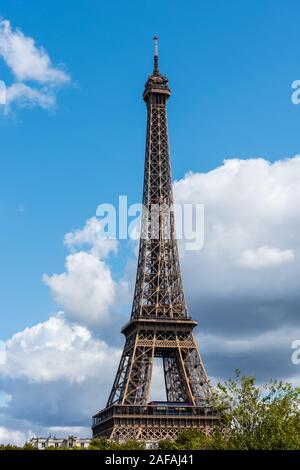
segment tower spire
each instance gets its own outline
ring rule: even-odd
[[[153,39],[154,41],[154,74],[159,74],[158,57],[158,42],[159,38],[156,34]]]

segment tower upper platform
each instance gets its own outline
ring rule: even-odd
[[[159,69],[158,56],[158,37],[154,35],[154,68],[152,74],[148,78],[146,82],[143,97],[146,102],[148,101],[150,96],[157,95],[165,98],[165,101],[169,97],[171,93],[168,82],[168,78],[160,73]]]

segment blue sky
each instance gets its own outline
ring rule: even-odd
[[[0,235],[1,264],[0,268],[2,332],[5,338],[16,330],[47,316],[52,307],[47,289],[40,281],[41,273],[61,270],[64,257],[62,234],[83,223],[88,216],[94,214],[97,203],[115,201],[118,194],[128,194],[131,201],[139,201],[141,193],[145,132],[145,107],[141,98],[144,82],[152,66],[152,38],[154,31],[160,35],[160,67],[169,77],[173,93],[169,106],[169,119],[174,178],[181,178],[188,170],[203,171],[219,166],[224,158],[235,157],[263,156],[272,161],[299,152],[300,109],[290,103],[291,82],[299,77],[298,4],[294,1],[287,2],[273,1],[217,1],[161,2],[159,15],[150,1],[110,2],[89,1],[83,2],[45,1],[38,8],[33,0],[1,2],[1,15],[45,47],[55,64],[64,63],[73,80],[73,85],[59,93],[57,110],[48,113],[41,109],[21,110],[15,116],[0,119],[1,142],[0,207],[3,230]],[[4,64],[0,62],[0,75],[10,80]],[[24,207],[24,212],[17,211],[20,206]]]
[[[0,8],[0,17],[9,20],[12,28],[19,28],[25,36],[33,38],[37,47],[44,47],[54,66],[68,74],[71,80],[57,91],[57,106],[44,110],[40,106],[24,107],[13,106],[8,114],[0,113],[0,213],[1,219],[0,242],[0,303],[1,337],[3,341],[25,328],[44,322],[62,306],[53,302],[49,287],[42,282],[43,274],[63,273],[67,250],[62,240],[66,233],[84,226],[87,219],[95,215],[97,205],[103,202],[116,203],[119,195],[126,194],[132,203],[141,201],[145,139],[146,109],[142,99],[144,83],[152,68],[153,34],[159,34],[160,70],[169,77],[172,94],[168,107],[173,177],[180,182],[177,189],[179,200],[186,185],[196,188],[194,197],[205,198],[205,191],[198,191],[195,181],[182,179],[187,172],[201,173],[209,189],[210,173],[219,166],[223,173],[234,171],[245,174],[239,181],[232,176],[233,201],[238,200],[244,187],[248,185],[247,208],[252,205],[251,187],[266,181],[292,198],[298,183],[277,176],[284,163],[269,170],[258,159],[252,166],[251,159],[260,157],[272,163],[300,153],[300,107],[291,103],[291,83],[300,77],[299,2],[274,0],[162,1],[155,5],[150,1],[68,1],[2,0]],[[251,295],[258,290],[262,279],[271,279],[262,298],[289,312],[282,296],[272,296],[278,285],[292,284],[297,272],[286,268],[278,275],[257,273],[253,270],[242,278],[253,290],[236,290],[237,305],[252,322],[240,324],[243,335],[248,327],[259,339],[263,331],[256,330],[257,324],[266,325],[268,321],[248,306]],[[295,248],[297,211],[292,216],[284,205],[287,219],[281,224],[290,225],[284,242],[273,237],[274,226],[281,233],[280,220],[258,210],[251,222],[255,236],[267,219],[269,224],[260,241],[244,248],[272,247],[264,255],[271,256],[273,247],[282,251]],[[199,299],[192,287],[187,286],[187,295],[192,311],[210,335],[214,333],[204,312],[222,306],[223,279],[212,303],[208,294]],[[117,253],[110,256],[106,263],[115,279],[121,278],[131,253],[126,244]],[[15,79],[5,61],[0,58],[0,79],[10,85]],[[247,159],[245,170],[222,166],[224,159]],[[239,323],[231,314],[222,321],[223,331],[235,331]],[[223,366],[220,358],[212,355],[210,366],[217,377]],[[296,294],[288,300],[293,303],[288,323],[293,325],[295,306],[300,304]],[[212,292],[214,265],[204,264],[212,281],[205,292]],[[189,283],[188,271],[193,264],[183,261],[185,284]],[[284,315],[281,310],[273,324],[276,332]],[[274,362],[265,362],[264,376],[273,370]],[[259,358],[254,357],[252,370],[259,371]],[[217,191],[220,181],[215,181],[215,188],[220,205],[223,195]],[[208,209],[215,207],[215,199],[208,196]],[[228,368],[234,369],[233,356],[229,354]],[[242,218],[243,209],[236,208],[236,216]],[[290,357],[289,342],[283,357]],[[249,355],[241,365],[249,366]],[[284,362],[277,375],[283,375]],[[218,336],[203,341],[218,341]],[[237,285],[233,272],[232,285]],[[103,339],[107,333],[99,331]],[[289,174],[296,174],[294,167]],[[230,347],[224,343],[224,351]]]

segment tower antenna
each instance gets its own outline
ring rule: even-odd
[[[153,39],[154,41],[154,73],[158,74],[159,73],[158,60],[158,42],[159,38],[156,34]]]

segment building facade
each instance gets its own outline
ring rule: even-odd
[[[54,436],[49,435],[48,437],[33,437],[30,441],[26,442],[39,450],[43,450],[51,448],[57,449],[62,448],[77,448],[86,449],[89,447],[91,440],[90,438],[81,438],[71,435],[65,438],[58,438]]]

